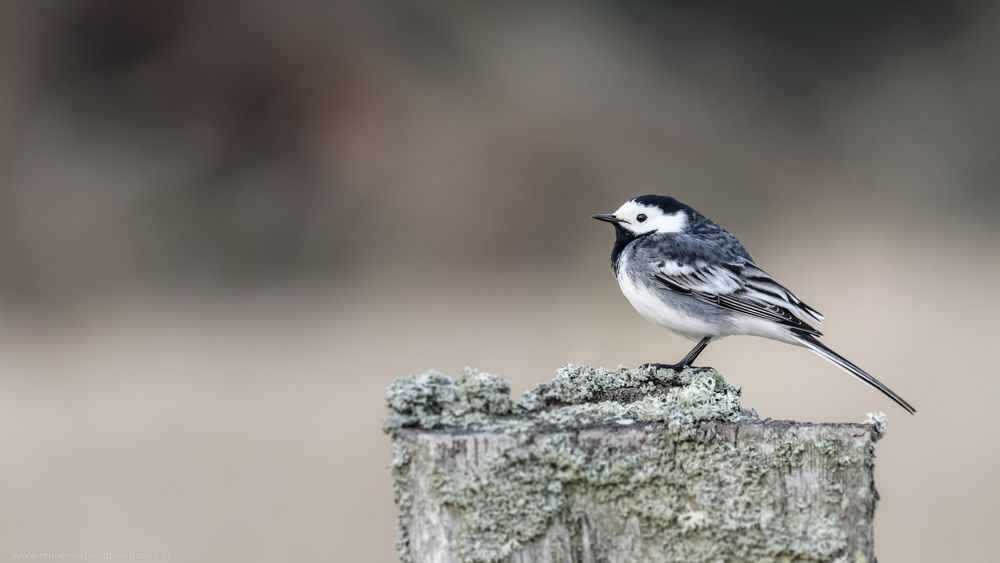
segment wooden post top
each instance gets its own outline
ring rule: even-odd
[[[565,366],[553,381],[531,388],[518,403],[510,398],[510,384],[499,377],[468,369],[456,381],[433,371],[397,380],[388,388],[385,427],[394,444],[393,474],[400,523],[398,546],[403,561],[485,562],[490,561],[874,561],[872,523],[877,495],[874,488],[874,445],[884,430],[884,420],[875,416],[868,423],[840,424],[764,420],[740,406],[739,391],[726,383],[718,372],[708,368],[673,370],[650,368],[608,370],[583,366]]]

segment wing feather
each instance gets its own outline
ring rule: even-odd
[[[672,261],[660,261],[654,275],[657,281],[672,291],[693,296],[703,301],[727,309],[781,324],[802,333],[817,336],[822,334],[806,322],[807,316],[820,322],[824,318],[820,313],[800,300],[790,291],[750,261],[734,261],[710,264],[699,259],[689,264]]]

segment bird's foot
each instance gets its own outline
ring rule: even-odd
[[[653,363],[646,363],[638,366],[643,369],[663,369],[677,371],[681,371],[686,367],[679,364]]]
[[[710,367],[676,364],[654,363],[646,363],[638,366],[643,369],[651,368],[654,369],[663,369],[678,372],[688,369],[698,372],[705,370],[711,369]]]

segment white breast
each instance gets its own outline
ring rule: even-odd
[[[617,278],[622,292],[626,298],[641,316],[650,322],[669,329],[676,333],[696,340],[710,335],[715,336],[720,334],[717,326],[691,316],[662,299],[642,284],[638,284],[627,274],[627,255],[623,253],[620,259]]]

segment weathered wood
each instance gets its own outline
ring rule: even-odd
[[[873,482],[874,445],[882,429],[880,424],[819,424],[763,420],[739,407],[738,393],[713,370],[605,370],[567,366],[554,381],[528,391],[520,404],[511,403],[506,381],[470,370],[456,382],[434,373],[398,380],[387,393],[390,410],[385,429],[393,436],[396,497],[400,508],[398,546],[402,560],[415,563],[496,561],[527,562],[762,561],[874,561],[872,523],[877,496]]]

